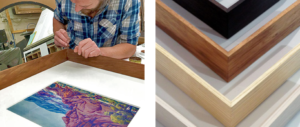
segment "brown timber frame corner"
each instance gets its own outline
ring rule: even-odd
[[[178,14],[166,5],[160,0],[156,0],[156,25],[163,30],[194,55],[227,82],[231,81],[233,79],[244,70],[259,58],[270,49],[282,40],[297,28],[300,26],[300,0],[298,0],[292,5],[285,10],[254,33],[249,37],[228,52],[215,42]]]

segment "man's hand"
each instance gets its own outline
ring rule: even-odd
[[[55,32],[54,41],[56,46],[66,47],[70,47],[69,46],[70,39],[67,33],[64,29],[61,29]]]
[[[93,41],[89,38],[84,40],[80,42],[79,41],[79,45],[75,47],[74,52],[77,53],[79,54],[77,55],[81,55],[86,58],[91,57],[95,57],[101,55],[100,50],[94,41]]]

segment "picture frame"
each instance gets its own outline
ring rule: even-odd
[[[23,5],[18,5],[14,6],[14,7],[16,14],[30,14],[41,13],[42,11],[42,9],[41,8],[31,7],[29,7],[33,5],[31,4],[21,4]]]
[[[294,73],[300,69],[300,60],[295,58],[300,57],[300,45],[298,45],[294,48],[279,61],[249,86],[235,98],[231,101],[217,90],[205,81],[185,65],[178,60],[164,49],[156,43],[156,69],[180,89],[211,114],[226,127],[234,127],[239,123],[247,116],[258,106],[266,99]]]
[[[21,1],[23,0],[15,0],[13,1],[3,1],[1,5],[0,6],[0,12],[5,11],[7,18],[9,26],[11,30],[12,35],[13,34],[20,33],[27,31],[34,31],[34,29],[17,30],[14,30],[12,22],[10,16],[9,11],[7,9],[14,6],[14,8],[19,8],[19,5],[22,4],[31,4],[40,5],[48,8],[53,11],[56,7],[55,1],[39,0]],[[35,10],[30,9],[32,10],[30,10],[29,8],[29,11],[37,11]],[[17,11],[16,12],[17,14]]]
[[[13,34],[20,33],[28,31],[34,31],[34,29],[30,29],[18,30],[14,30],[13,25],[11,20],[10,15],[8,10],[5,10],[5,12],[7,17],[9,28],[11,29],[11,33]]]
[[[293,116],[298,112],[295,112],[300,110],[299,96],[300,94],[300,87],[298,86],[289,96],[267,119],[261,126],[264,127],[272,127],[276,126],[281,127],[285,126]]]
[[[69,49],[65,49],[51,54],[19,65],[2,71],[0,73],[0,79],[1,81],[0,90],[5,88],[34,75],[50,68],[66,61],[70,61],[102,69],[129,76],[132,77],[138,78],[144,80],[144,65],[130,62],[127,61],[100,56],[86,59],[83,57],[73,52],[73,50]]]
[[[195,125],[182,115],[168,104],[166,102],[156,95],[156,119],[162,124],[167,127],[173,127],[177,126],[184,127],[182,126],[191,127],[196,127],[196,125]]]
[[[293,31],[300,26],[300,17],[296,15],[300,12],[300,1],[297,1],[266,24],[242,42],[229,51],[227,51],[207,36],[165,4],[161,0],[156,0],[156,25],[169,35],[189,51],[223,79],[228,82],[235,78],[239,74],[248,67],[265,53],[288,35]],[[186,32],[179,32],[184,31]]]
[[[235,34],[255,19],[271,7],[276,4],[279,0],[266,0],[262,2],[263,1],[257,0],[239,0],[231,6],[227,8],[227,7],[224,6],[219,2],[215,0],[188,0],[184,1],[180,0],[175,0],[176,4],[177,3],[184,8],[203,21],[215,30],[226,38],[229,38]]]

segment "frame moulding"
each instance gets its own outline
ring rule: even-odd
[[[282,126],[286,125],[289,119],[293,117],[297,112],[294,111],[296,110],[300,110],[300,103],[296,103],[297,100],[300,94],[300,87],[299,85],[297,89],[292,92],[289,97],[273,112],[271,116],[269,116],[267,120],[260,126],[265,127],[271,127],[271,125]],[[296,105],[291,105],[294,104]]]
[[[0,86],[0,90],[12,85],[16,83],[48,69],[55,66],[68,60],[73,62],[82,64],[102,69],[129,76],[137,78],[144,80],[144,66],[143,64],[139,64],[126,61],[102,56],[94,57],[86,59],[81,56],[80,56],[73,52],[73,50],[69,49],[65,49],[49,55],[30,61],[2,71],[0,73],[0,79],[1,83]]]
[[[293,31],[300,26],[300,0],[298,0],[289,7],[274,18],[250,36],[228,52],[223,48],[207,36],[186,20],[166,5],[160,0],[156,0],[156,24],[160,28],[193,54],[207,66],[211,69],[227,82],[231,81],[234,78],[249,66],[270,49],[282,40]]]
[[[300,44],[294,48],[279,61],[249,86],[241,93],[235,98],[231,101],[221,93],[205,81],[173,56],[160,46],[156,43],[156,66],[157,70],[165,76],[178,87],[189,96],[196,102],[209,112],[220,122],[227,127],[234,127],[239,123],[255,109],[259,105],[266,99],[279,87],[292,75],[300,68]]]
[[[191,127],[198,127],[195,125],[182,115],[178,112],[172,107],[159,97],[156,94],[156,119],[160,122],[165,126],[170,127],[182,126]]]

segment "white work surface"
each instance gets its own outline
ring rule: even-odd
[[[233,99],[250,85],[272,66],[297,45],[300,44],[300,28],[297,29],[252,64],[229,83],[226,82],[189,52],[164,32],[157,27],[156,34],[156,42],[159,44],[203,79],[226,96],[229,100]],[[216,119],[189,97],[178,88],[161,74],[157,71],[156,79],[157,83],[156,88],[157,95],[194,124],[198,126],[213,127],[224,126]],[[285,100],[290,93],[300,85],[300,71],[298,71],[265,101],[238,125],[240,127],[251,126],[256,127],[260,126],[273,111]],[[252,23],[243,29],[242,31],[252,31],[255,26],[260,25],[264,25],[260,22],[254,21],[257,23]],[[274,6],[285,6],[290,5],[296,0],[288,0],[286,1],[281,1]],[[230,43],[235,41],[239,43],[238,40],[230,40],[233,38],[240,38],[245,35],[239,32],[236,36],[224,41]],[[269,15],[265,16],[260,16],[257,20],[262,21],[271,20]],[[214,40],[218,40],[219,36],[215,34],[212,36],[208,36]],[[276,11],[270,14],[280,14],[275,8]],[[162,0],[166,2],[170,0]],[[188,14],[184,14],[186,18]]]
[[[144,118],[148,114],[144,112],[148,109],[142,109],[145,100],[144,97],[144,80],[139,79],[100,69],[89,66],[68,61],[60,64],[19,82],[0,91],[0,127],[12,127],[25,126],[36,127],[41,126],[20,116],[6,109],[19,102],[35,93],[40,90],[48,86],[57,81],[101,95],[135,106],[140,107],[138,112],[129,125],[129,127],[140,127],[145,124],[148,120]]]

